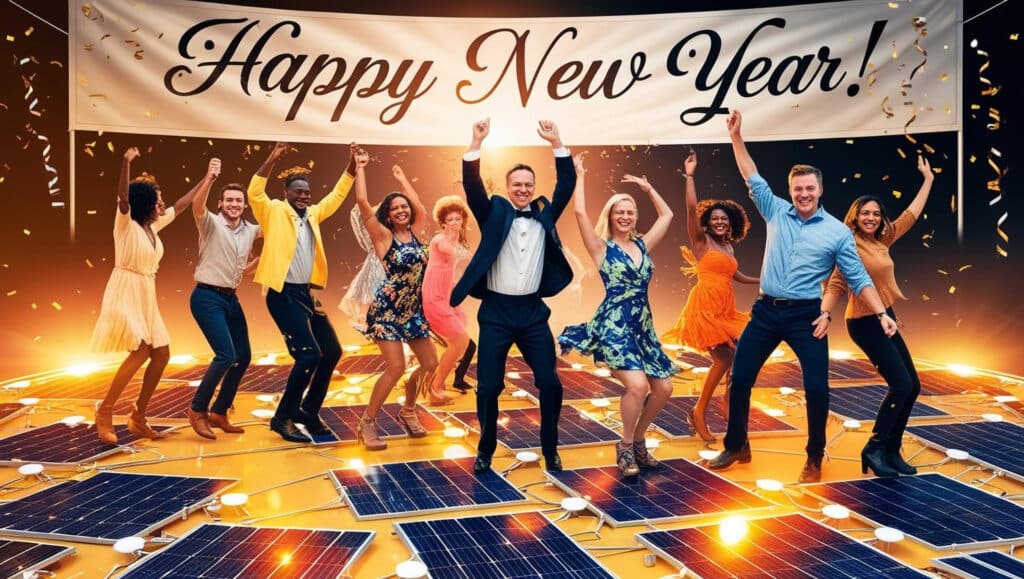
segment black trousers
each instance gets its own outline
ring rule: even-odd
[[[847,329],[850,337],[876,367],[888,386],[888,390],[880,405],[873,429],[877,439],[894,448],[898,448],[915,402],[921,390],[920,381],[911,356],[901,333],[897,333],[890,338],[885,335],[878,320],[874,315],[846,320]],[[891,307],[886,310],[894,320],[895,315]]]
[[[512,344],[516,345],[533,373],[535,384],[539,391],[541,420],[541,442],[543,455],[550,456],[558,449],[558,424],[562,403],[562,386],[555,370],[556,362],[554,339],[548,323],[550,310],[538,295],[514,296],[488,292],[482,300],[478,313],[480,335],[477,356],[477,412],[481,430],[478,454],[485,457],[493,456],[497,440],[498,398],[503,389],[507,356]]]
[[[761,368],[781,341],[785,341],[797,356],[802,372],[807,410],[808,438],[806,452],[809,457],[822,457],[825,451],[827,418],[829,407],[828,364],[828,345],[827,336],[820,339],[813,336],[813,322],[820,314],[820,300],[803,300],[775,303],[761,297],[754,304],[750,321],[739,338],[733,363],[729,405],[728,431],[724,443],[726,449],[736,451],[746,444],[751,392]]]
[[[298,419],[300,409],[314,416],[320,409],[326,396],[332,374],[342,355],[341,347],[334,330],[326,314],[318,308],[322,305],[313,298],[306,284],[292,284],[286,283],[280,293],[270,289],[267,294],[266,301],[269,312],[283,335],[290,354],[294,360],[294,365],[288,377],[285,389],[275,414],[278,419]]]

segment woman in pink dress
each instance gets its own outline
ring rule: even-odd
[[[453,307],[449,304],[452,290],[461,272],[471,255],[466,238],[465,224],[469,214],[468,207],[462,197],[452,195],[439,198],[433,209],[433,216],[441,231],[431,240],[428,262],[422,286],[422,295],[424,312],[432,330],[446,341],[447,346],[440,359],[430,387],[430,400],[443,399],[445,382],[456,365],[467,351],[470,341],[467,331],[467,317],[461,307]],[[457,377],[455,387],[464,391],[464,383]]]

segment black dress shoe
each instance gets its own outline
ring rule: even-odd
[[[557,451],[550,455],[545,455],[545,470],[549,472],[559,472],[563,471],[563,467],[561,459]]]
[[[311,413],[304,410],[300,410],[298,415],[293,420],[294,422],[303,424],[308,432],[315,435],[324,435],[332,433],[320,419],[316,413]]]
[[[707,468],[714,470],[720,470],[725,469],[737,462],[744,464],[751,462],[751,453],[748,441],[738,450],[724,450],[715,458],[707,462]]]
[[[292,419],[280,419],[275,417],[270,420],[269,426],[271,430],[279,434],[285,441],[300,443],[308,443],[312,441],[299,430]]]
[[[469,384],[464,381],[455,381],[452,385],[453,389],[457,390],[464,394],[471,390],[473,388]]]
[[[480,474],[491,470],[491,457],[478,454],[474,462],[473,466],[473,470],[475,474]]]
[[[806,461],[804,466],[798,478],[797,482],[801,484],[810,483],[818,483],[821,479],[821,471],[822,457],[811,457],[809,456]]]

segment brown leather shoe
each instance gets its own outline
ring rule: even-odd
[[[227,416],[227,415],[220,414],[213,412],[209,412],[209,422],[212,427],[218,428],[227,433],[236,434],[240,434],[245,432],[244,428],[231,424]]]
[[[197,412],[188,407],[185,413],[193,430],[200,436],[207,439],[215,440],[216,436],[211,427],[211,422],[207,412]]]
[[[95,415],[95,425],[98,437],[103,443],[114,445],[118,444],[118,438],[113,426],[112,417],[113,408],[100,405],[97,409]]]
[[[821,481],[821,469],[822,457],[808,457],[802,470],[798,478],[798,483],[802,484],[807,483],[816,483]]]
[[[132,433],[142,438],[154,439],[162,437],[162,435],[150,427],[144,415],[136,409],[129,416],[127,422],[127,429]]]

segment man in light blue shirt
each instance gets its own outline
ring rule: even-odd
[[[751,391],[761,368],[780,342],[785,341],[797,356],[803,373],[808,425],[807,460],[798,479],[800,483],[820,481],[822,458],[825,450],[827,417],[829,405],[827,329],[831,314],[821,310],[822,283],[836,266],[852,288],[876,313],[887,336],[892,336],[897,330],[896,322],[890,318],[858,255],[850,229],[822,208],[819,203],[822,192],[821,171],[809,165],[794,165],[789,174],[790,203],[775,196],[765,180],[760,176],[740,134],[741,114],[735,109],[726,120],[739,170],[747,182],[756,206],[766,222],[767,238],[760,283],[761,293],[752,309],[751,320],[738,341],[733,364],[729,404],[729,422],[724,451],[707,465],[712,469],[724,469],[736,462],[746,463],[751,460],[747,431]]]

